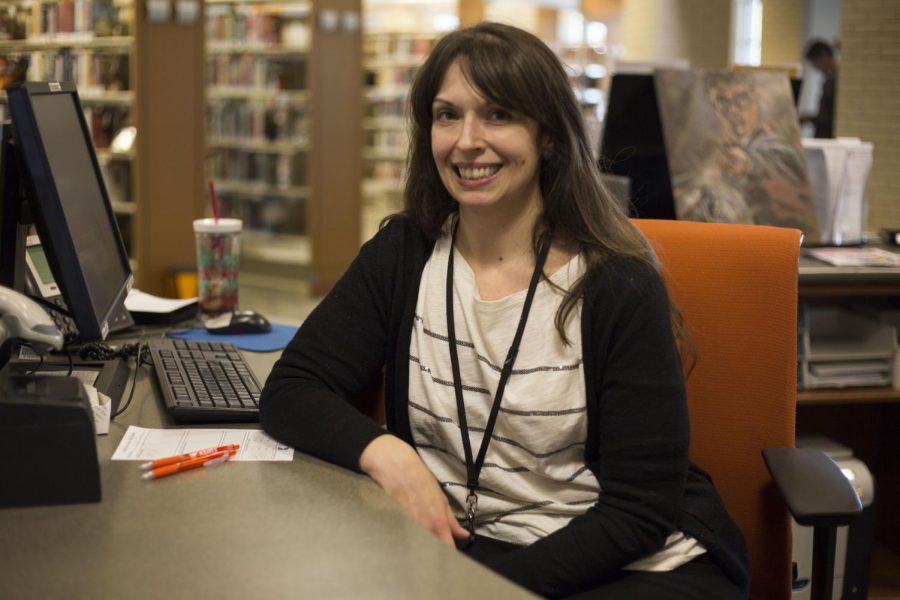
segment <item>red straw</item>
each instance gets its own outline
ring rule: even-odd
[[[219,218],[219,214],[217,198],[215,190],[215,185],[213,180],[209,178],[208,183],[209,194],[213,212],[214,220],[215,223],[218,223]]]

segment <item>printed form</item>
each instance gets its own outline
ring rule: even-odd
[[[140,460],[145,461],[192,452],[201,449],[237,443],[240,447],[238,453],[230,460],[237,461],[292,461],[294,452],[293,448],[278,443],[260,430],[238,429],[157,429],[129,426],[124,436],[113,455],[111,460]]]

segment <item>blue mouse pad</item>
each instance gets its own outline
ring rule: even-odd
[[[243,334],[217,335],[211,334],[203,327],[176,330],[166,333],[167,337],[178,339],[231,343],[239,349],[258,352],[269,352],[284,349],[299,328],[295,326],[272,323],[272,332],[259,334]]]

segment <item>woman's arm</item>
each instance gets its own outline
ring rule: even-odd
[[[350,469],[359,470],[359,458],[368,443],[387,432],[353,404],[384,367],[389,335],[388,327],[394,291],[392,274],[403,245],[402,226],[390,223],[365,245],[342,277],[304,322],[275,365],[264,386],[260,404],[260,421],[264,429],[275,438],[297,449]]]
[[[273,437],[298,449],[344,467],[365,472],[418,523],[452,546],[453,540],[467,538],[468,532],[459,525],[439,484],[411,446],[388,432],[358,410],[354,402],[385,365],[387,352],[391,352],[391,314],[401,309],[402,299],[394,286],[404,278],[396,276],[400,257],[409,258],[409,247],[401,242],[410,231],[394,221],[362,248],[361,252],[335,287],[306,320],[275,366],[264,387],[260,408],[260,421]]]
[[[392,435],[385,435],[373,440],[361,454],[359,464],[361,469],[376,481],[400,506],[404,511],[423,527],[433,533],[446,544],[455,546],[454,539],[467,539],[470,533],[458,523],[447,498],[433,475],[414,449],[404,441]]]
[[[583,307],[582,342],[585,368],[589,426],[586,462],[598,479],[602,491],[596,504],[565,527],[527,547],[515,550],[488,563],[496,571],[546,597],[564,595],[607,579],[629,563],[659,550],[673,529],[681,505],[688,460],[689,429],[681,366],[669,322],[668,301],[661,278],[651,268],[631,262],[610,261],[589,287]]]

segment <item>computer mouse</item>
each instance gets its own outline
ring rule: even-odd
[[[251,310],[242,310],[226,315],[208,320],[206,326],[208,333],[216,335],[251,334],[269,333],[272,329],[270,322],[263,315]]]

